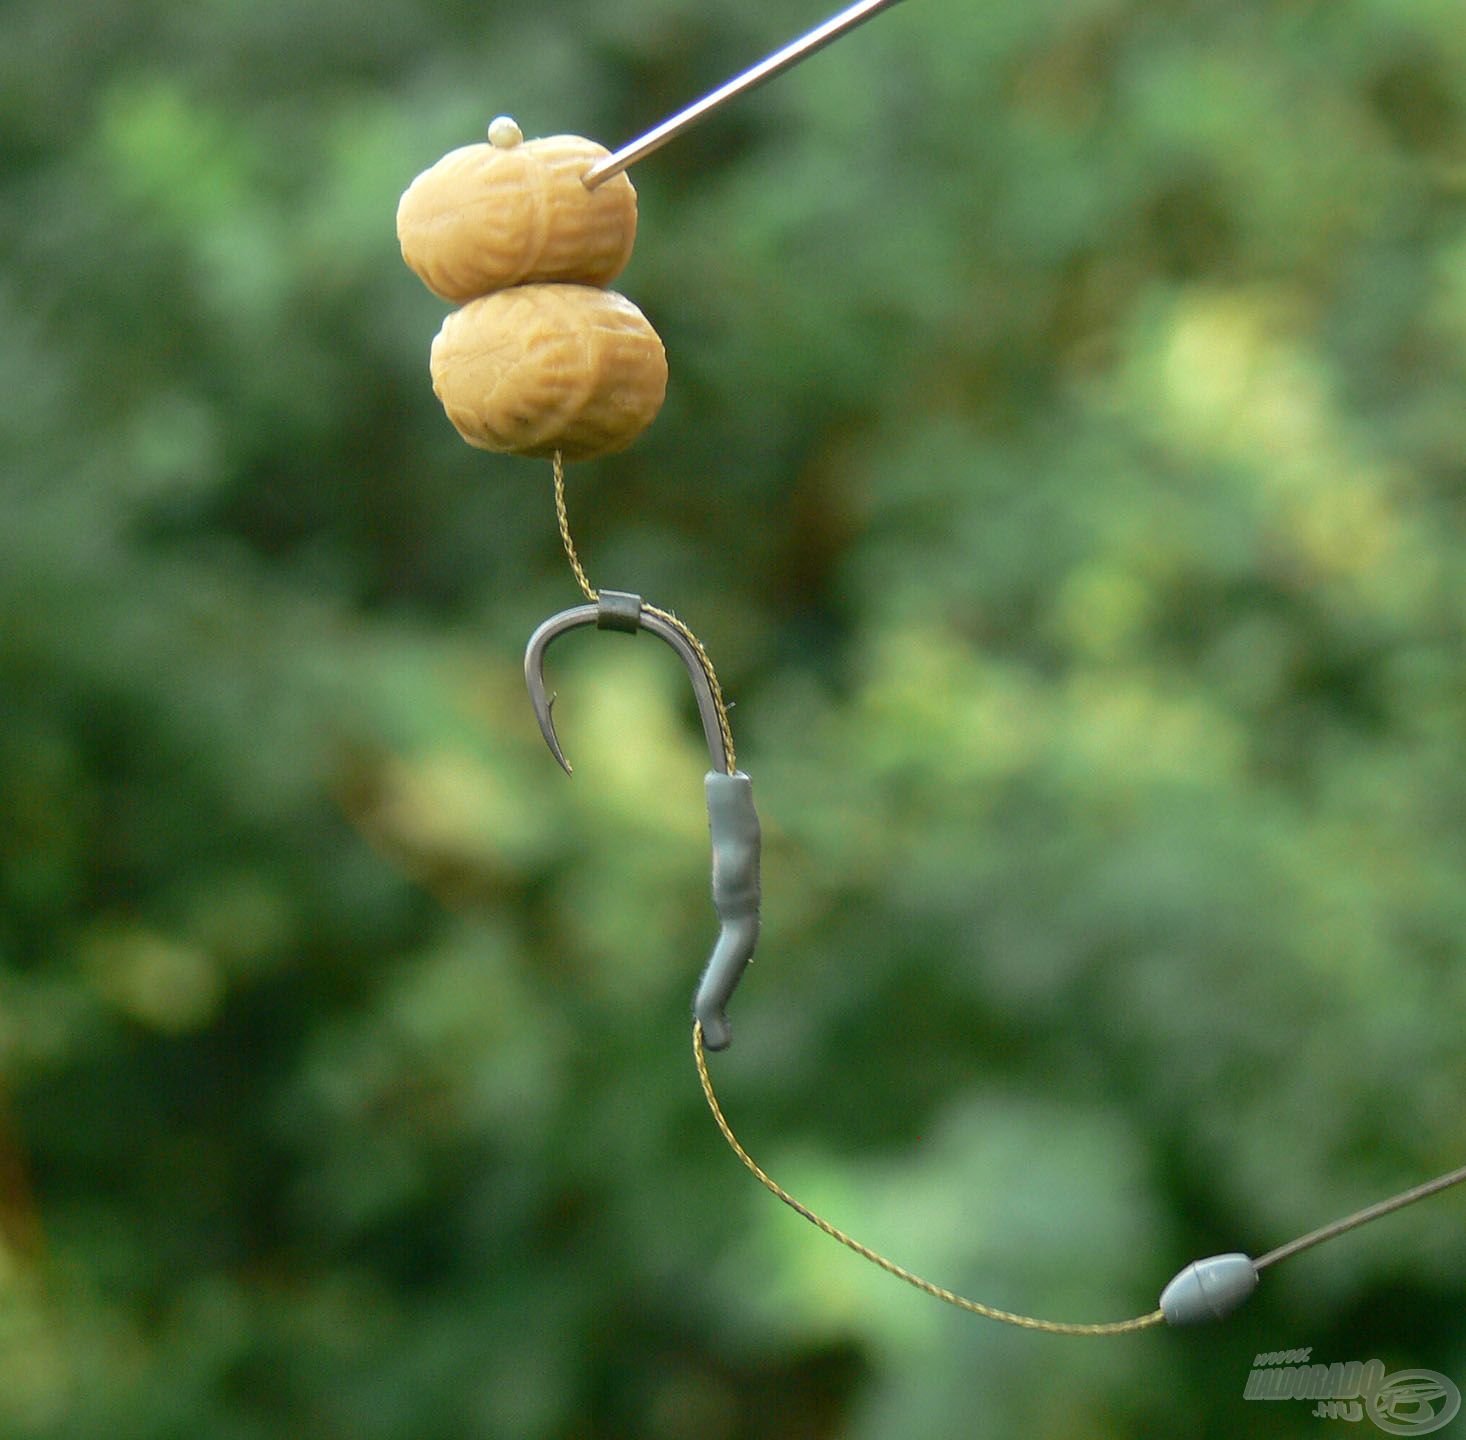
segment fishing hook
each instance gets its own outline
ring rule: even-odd
[[[552,712],[555,696],[546,690],[543,659],[550,642],[568,631],[586,626],[629,633],[645,629],[668,643],[682,659],[691,679],[712,765],[705,781],[712,851],[712,894],[721,929],[698,986],[692,1007],[710,1050],[724,1050],[732,1038],[725,1007],[754,953],[760,926],[760,829],[749,776],[731,767],[709,674],[696,649],[676,626],[644,605],[639,595],[601,589],[596,603],[573,607],[545,620],[531,636],[525,651],[525,676],[533,708],[548,747],[567,774],[573,771],[557,739]]]

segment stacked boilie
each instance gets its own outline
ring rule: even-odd
[[[501,117],[489,129],[489,142],[455,149],[415,179],[398,204],[397,227],[404,259],[437,296],[462,305],[445,319],[431,349],[433,386],[453,425],[470,444],[490,450],[544,458],[559,451],[569,461],[623,450],[655,419],[665,396],[668,370],[662,342],[636,305],[605,287],[625,267],[634,244],[637,216],[635,190],[623,173],[591,190],[582,179],[609,152],[580,136],[558,136],[524,142],[517,124]]]

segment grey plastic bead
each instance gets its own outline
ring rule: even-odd
[[[694,1000],[694,1014],[701,1024],[706,1049],[721,1050],[731,1042],[731,1031],[725,1007],[753,955],[760,929],[760,826],[754,805],[750,777],[739,770],[729,774],[709,772],[705,779],[712,847],[712,895],[721,926],[718,939],[701,978]]]
[[[1202,1324],[1225,1318],[1235,1310],[1251,1295],[1258,1282],[1258,1274],[1251,1257],[1241,1253],[1230,1253],[1195,1261],[1176,1275],[1162,1292],[1159,1303],[1168,1323],[1179,1326]]]

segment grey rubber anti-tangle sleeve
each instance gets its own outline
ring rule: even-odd
[[[712,894],[721,929],[695,995],[693,1011],[702,1028],[704,1043],[709,1051],[727,1048],[732,1035],[725,1008],[753,955],[760,928],[760,860],[761,834],[749,776],[737,770],[730,774],[709,772],[705,780],[712,848]]]

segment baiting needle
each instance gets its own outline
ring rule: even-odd
[[[582,178],[586,188],[593,189],[659,148],[726,102],[783,72],[863,22],[894,4],[898,0],[860,0],[813,30],[792,42],[592,167]]]

